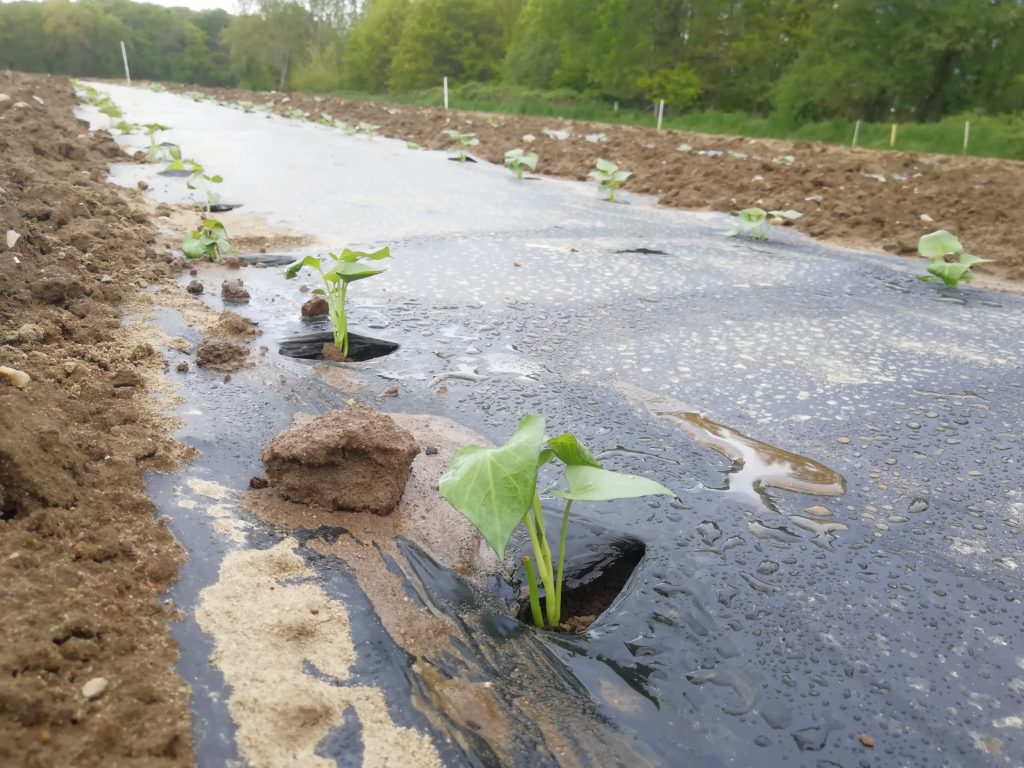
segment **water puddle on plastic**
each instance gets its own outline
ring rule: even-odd
[[[711,420],[680,401],[645,391],[632,385],[620,383],[616,387],[632,399],[643,404],[655,415],[670,422],[694,439],[698,444],[721,453],[734,463],[726,475],[725,488],[715,489],[747,502],[765,506],[774,512],[781,512],[776,502],[765,490],[771,488],[815,496],[838,497],[845,494],[846,486],[843,476],[819,461],[753,438],[735,429]],[[831,515],[826,507],[818,505],[805,510],[810,516],[789,515],[790,520],[798,527],[818,535],[848,530],[845,524],[819,519]]]

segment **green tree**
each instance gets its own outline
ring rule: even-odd
[[[381,93],[387,89],[393,59],[397,50],[410,5],[409,0],[372,0],[365,12],[364,16],[355,23],[345,40],[342,52],[342,79],[346,87],[360,92]]]
[[[419,0],[409,8],[397,51],[391,64],[389,89],[393,91],[411,91],[438,84],[445,75],[459,82],[482,82],[498,78],[504,54],[508,28],[502,24],[502,13],[498,5],[507,5],[508,0]]]

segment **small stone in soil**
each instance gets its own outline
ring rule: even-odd
[[[198,275],[198,270],[194,268],[191,268],[189,272],[190,276],[194,277]]]
[[[189,371],[189,364],[184,361],[180,361],[176,367],[176,371],[180,373],[184,373]]]
[[[186,287],[187,292],[195,295],[204,293],[204,286],[202,282],[198,280],[192,280]]]
[[[428,445],[423,448],[423,454],[430,456],[438,454],[438,449],[436,447],[431,445]]]
[[[250,298],[250,294],[245,288],[241,279],[231,279],[223,281],[221,289],[221,294],[224,299],[231,301],[247,302]]]
[[[329,311],[327,299],[321,296],[315,296],[307,300],[302,306],[301,311],[302,317],[313,317],[326,316]]]
[[[101,696],[106,690],[108,686],[108,681],[102,677],[97,677],[89,680],[82,688],[82,694],[86,699],[93,700]]]
[[[253,476],[249,482],[249,487],[252,489],[263,489],[268,488],[269,484],[268,480],[264,477],[258,476]]]
[[[377,395],[378,399],[382,399],[390,397],[394,397],[398,396],[399,392],[398,388],[395,386],[389,386],[383,390]]]

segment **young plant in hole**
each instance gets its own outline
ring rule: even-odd
[[[158,155],[164,148],[158,142],[158,137],[159,133],[168,130],[168,126],[158,123],[149,123],[143,125],[144,133],[148,138],[150,143],[146,153],[153,155]]]
[[[173,160],[165,167],[165,171],[186,170],[191,173],[185,184],[190,191],[201,190],[205,200],[204,208],[207,215],[211,213],[212,206],[220,201],[220,195],[214,191],[211,185],[223,183],[223,179],[220,175],[207,173],[205,167],[199,162],[189,158],[182,158],[180,147],[172,146],[169,150]]]
[[[541,415],[527,414],[520,422],[512,437],[502,446],[495,448],[467,446],[454,453],[450,470],[439,482],[439,490],[445,499],[469,519],[500,558],[504,558],[506,546],[519,523],[525,524],[534,557],[524,556],[523,563],[528,585],[531,614],[534,624],[540,628],[556,628],[561,621],[561,605],[566,537],[572,506],[575,501],[606,501],[655,495],[675,496],[673,492],[653,480],[605,470],[585,446],[569,432],[552,438],[544,438],[545,422]],[[568,490],[552,489],[552,493],[565,501],[556,561],[546,535],[538,485],[539,469],[556,459],[563,464],[563,477]],[[545,593],[545,606],[541,608],[538,580]]]
[[[129,135],[133,133],[137,126],[122,119],[112,126],[119,131],[121,135]]]
[[[970,281],[973,277],[970,271],[974,265],[991,261],[966,252],[960,240],[953,234],[945,230],[941,230],[922,236],[919,240],[918,253],[929,260],[927,267],[928,275],[923,275],[918,278],[929,282],[934,277],[941,279],[947,287],[957,288],[960,281]]]
[[[390,249],[386,247],[373,252],[361,252],[345,249],[339,254],[329,253],[327,258],[308,256],[288,266],[285,272],[286,279],[292,279],[304,268],[308,267],[318,272],[323,282],[323,287],[314,289],[313,293],[326,298],[333,330],[335,344],[341,352],[343,357],[348,357],[348,323],[345,308],[348,285],[352,282],[374,276],[386,271],[386,267],[373,265],[367,262],[377,262],[390,257]]]
[[[535,171],[539,160],[537,153],[533,152],[526,152],[520,148],[516,148],[506,152],[504,156],[504,164],[515,175],[517,179],[522,180],[526,170]]]
[[[181,245],[182,252],[188,259],[201,259],[206,257],[213,261],[218,261],[221,256],[230,254],[231,248],[226,229],[220,221],[211,218],[207,218],[202,220],[198,228],[184,239]]]
[[[603,159],[598,159],[594,170],[588,172],[588,177],[598,181],[602,190],[607,192],[606,201],[615,202],[615,192],[633,173],[621,170],[619,166],[613,162]]]
[[[360,122],[357,127],[357,131],[362,133],[372,138],[372,137],[376,136],[379,129],[379,125],[364,122]]]
[[[442,132],[447,135],[452,142],[448,150],[457,152],[457,159],[461,162],[465,162],[468,156],[468,150],[472,147],[479,145],[479,140],[475,133],[465,133],[452,129],[448,129]]]
[[[779,219],[794,220],[801,218],[803,214],[794,210],[774,210],[767,212],[757,206],[739,211],[737,215],[737,221],[734,229],[730,234],[734,236],[744,237],[760,241],[768,240],[769,224],[768,215]]]

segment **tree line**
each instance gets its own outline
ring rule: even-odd
[[[663,98],[673,108],[785,114],[800,119],[932,120],[966,111],[1000,114],[1021,111],[1024,104],[1024,3],[1020,0],[247,0],[239,16],[220,11],[196,12],[117,0],[50,0],[0,4],[0,67],[83,76],[120,76],[119,40],[125,40],[134,77],[250,88],[405,93],[437,86],[444,75],[459,83],[492,83],[637,105]]]

